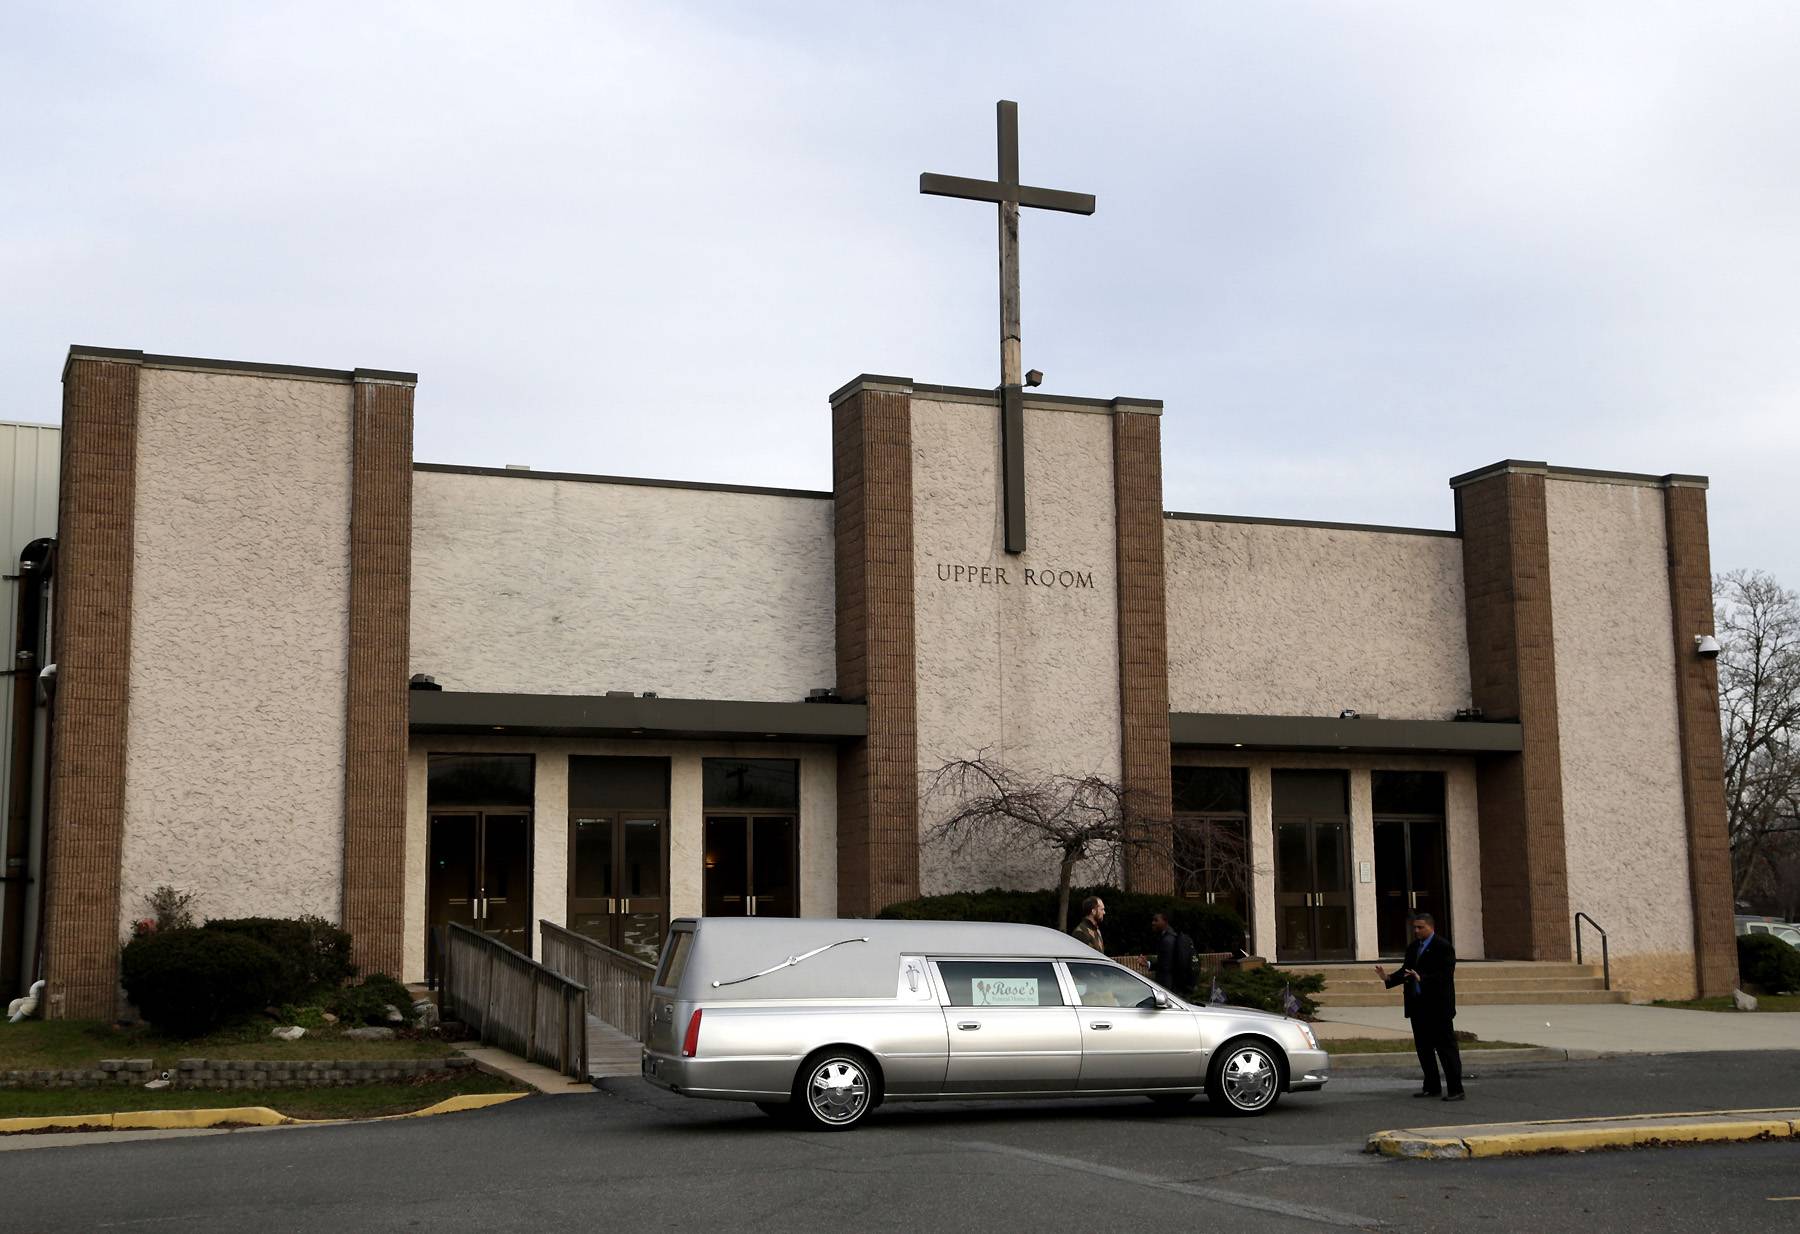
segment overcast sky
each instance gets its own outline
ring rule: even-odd
[[[1024,355],[1054,393],[1163,398],[1166,506],[1178,510],[1448,527],[1449,476],[1508,456],[1605,469],[1710,474],[1714,568],[1758,566],[1800,586],[1800,5],[1782,4],[851,4],[47,3],[0,4],[0,419],[56,420],[62,354],[74,342],[210,357],[419,371],[415,456],[425,460],[829,489],[827,394],[860,371],[980,387],[999,380],[993,208],[917,194],[920,171],[992,177],[994,100],[1019,100],[1024,181],[1098,194],[1095,217],[1025,212]]]

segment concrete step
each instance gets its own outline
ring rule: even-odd
[[[1460,960],[1457,966],[1457,982],[1495,976],[1561,978],[1602,976],[1602,967],[1596,964],[1582,965],[1560,962],[1490,961]],[[1325,965],[1313,964],[1278,964],[1278,971],[1296,973],[1318,973],[1326,976],[1328,985],[1337,980],[1358,980],[1372,977],[1372,965],[1379,964],[1391,971],[1400,964],[1398,957]]]
[[[1601,976],[1561,977],[1529,977],[1499,975],[1477,977],[1466,973],[1459,968],[1455,976],[1458,993],[1495,989],[1535,989],[1551,991],[1603,990],[1605,985]],[[1330,994],[1381,993],[1388,987],[1371,975],[1366,979],[1353,980],[1340,978],[1328,980],[1324,990]]]
[[[1629,994],[1620,990],[1544,990],[1533,987],[1505,988],[1485,988],[1467,991],[1462,989],[1459,982],[1456,1001],[1458,1006],[1492,1005],[1514,1005],[1621,1004],[1629,1002]],[[1334,993],[1329,990],[1313,997],[1321,1007],[1346,1008],[1402,1005],[1398,989],[1381,993]]]

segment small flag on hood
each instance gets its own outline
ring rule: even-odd
[[[1212,1005],[1224,1005],[1227,1001],[1224,993],[1219,984],[1218,980],[1215,975],[1212,979],[1208,1002]]]
[[[1299,1000],[1291,991],[1291,984],[1284,985],[1281,997],[1282,1005],[1285,1013],[1290,1016],[1298,1016],[1302,1010],[1302,1006]]]

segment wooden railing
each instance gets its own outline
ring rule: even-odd
[[[644,1040],[644,1027],[654,966],[547,921],[540,921],[541,951],[546,967],[584,985],[589,993],[588,1009],[591,1014],[640,1042]]]
[[[450,923],[445,936],[440,1003],[443,1018],[459,1020],[476,1032],[483,1044],[491,1044],[574,1077],[585,1079],[588,1073],[587,1038],[588,991],[586,987],[486,935],[457,923]]]

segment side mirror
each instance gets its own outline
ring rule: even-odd
[[[1154,992],[1154,1000],[1156,1008],[1160,1010],[1168,1009],[1173,1005],[1167,995],[1160,991]]]

